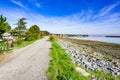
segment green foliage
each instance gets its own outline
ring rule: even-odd
[[[2,52],[2,46],[0,42],[0,55]]]
[[[15,40],[14,43],[15,44],[19,45],[20,44],[25,41],[25,38],[19,38]]]
[[[19,39],[20,38],[25,36],[26,30],[26,26],[27,22],[25,22],[26,18],[21,18],[17,21],[19,22],[15,25],[19,26],[17,27],[18,29],[18,33],[17,31],[18,34]]]
[[[16,28],[11,30],[10,32],[12,36],[16,36],[16,38],[19,34],[19,30],[17,26]]]
[[[19,22],[15,25],[18,25],[18,29],[20,30],[24,29],[22,30],[26,29],[26,26],[27,22],[25,22],[26,18],[21,18],[17,21]]]
[[[10,31],[11,29],[11,27],[7,21],[4,25],[5,32],[6,31]]]
[[[10,30],[11,28],[8,22],[5,21],[7,20],[5,16],[4,18],[3,15],[0,15],[0,37],[2,33],[3,34],[5,32]]]
[[[32,40],[34,41],[25,41],[20,44],[15,47],[17,48],[22,48],[31,44],[35,42],[37,40]]]
[[[41,31],[40,34],[41,37],[46,36],[48,36],[50,33],[47,31]]]
[[[3,41],[4,42],[0,42],[0,54],[3,54],[4,50],[7,45],[7,43]]]
[[[14,47],[15,49],[22,48],[31,44],[35,42],[37,40],[29,41],[25,41],[25,39],[23,38],[19,38],[15,40],[14,43]],[[0,45],[0,54],[3,54],[5,51],[5,53],[9,53],[13,52],[13,49],[5,50],[2,49],[6,46],[6,42],[1,42]]]
[[[33,27],[32,25],[26,34],[27,35],[26,38],[27,41],[38,39],[40,38],[40,30],[38,26],[37,25],[33,25]]]
[[[7,20],[5,16],[4,18],[3,15],[0,15],[0,26],[4,24],[6,21]]]
[[[117,78],[115,79],[115,75],[114,77],[112,74],[104,72],[105,71],[92,70],[88,70],[84,68],[85,70],[91,74],[91,78],[93,76],[100,79],[101,80],[107,79],[105,80],[120,80],[120,79],[117,75]]]
[[[48,70],[47,75],[49,78],[49,80],[88,80],[88,77],[83,76],[78,72],[75,70],[76,65],[73,63],[72,62],[70,58],[70,56],[68,56],[65,52],[56,42],[57,41],[51,41],[53,42],[52,45],[52,50],[50,54],[50,55],[52,58],[51,63],[50,61],[50,66]]]

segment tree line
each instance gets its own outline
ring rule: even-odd
[[[1,43],[7,41],[7,39],[3,39],[3,36],[1,36],[5,33],[9,33],[15,40],[14,42],[18,43],[18,44],[23,42],[24,41],[31,41],[36,40],[45,36],[49,35],[50,33],[47,31],[41,31],[39,26],[37,25],[33,25],[29,28],[26,28],[26,24],[27,24],[26,20],[28,19],[24,18],[20,18],[17,22],[17,23],[13,24],[17,26],[13,29],[12,29],[10,25],[7,21],[7,18],[2,15],[0,15],[0,40],[3,40],[1,41],[0,42]]]
[[[38,39],[43,36],[49,35],[49,32],[47,31],[41,31],[38,25],[32,25],[28,30],[26,27],[27,21],[26,23],[26,18],[20,18],[16,24],[14,25],[18,26],[13,29],[11,29],[11,27],[9,23],[7,22],[7,18],[2,15],[0,15],[0,36],[2,40],[2,34],[6,32],[10,33],[11,35],[15,37],[20,38],[24,37],[26,39],[24,40],[29,40],[30,41],[31,40]]]

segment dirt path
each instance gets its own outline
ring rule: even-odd
[[[50,58],[49,55],[51,44],[48,40],[48,37],[45,37],[45,38],[34,43],[33,44],[21,49],[15,51],[11,57],[8,58],[10,59],[5,59],[0,65],[0,80],[47,80],[46,74],[47,68],[48,70]]]

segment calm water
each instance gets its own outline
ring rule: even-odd
[[[79,39],[86,40],[99,41],[105,42],[114,43],[120,44],[120,38],[107,37],[100,37],[91,36],[87,37],[71,37],[69,38]]]

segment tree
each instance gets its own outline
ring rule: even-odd
[[[3,15],[0,15],[0,37],[1,35],[1,34],[5,32],[5,30],[4,25],[6,21],[6,17],[3,17]]]
[[[27,36],[26,35],[26,40],[30,41],[31,40],[39,39],[40,37],[40,30],[39,26],[35,25],[33,25],[33,27],[32,25],[26,34]]]
[[[18,24],[18,29],[21,30],[27,29],[26,28],[26,26],[27,22],[25,22],[26,18],[20,18],[18,21],[17,26]]]
[[[11,30],[11,27],[7,21],[4,25],[5,31],[7,32]]]
[[[0,26],[4,24],[6,21],[7,20],[5,16],[4,18],[3,15],[0,15]]]
[[[11,35],[15,37],[18,37],[19,33],[19,31],[18,27],[16,27],[10,31]]]
[[[41,31],[40,34],[41,37],[46,36],[48,36],[50,33],[47,31]]]
[[[4,15],[0,15],[0,38],[2,33],[3,34],[5,32],[10,30],[11,28],[11,27],[7,21],[6,23],[7,18],[5,17],[2,16]]]
[[[19,36],[20,37],[25,36],[26,28],[26,26],[27,22],[25,22],[26,18],[21,18],[17,21],[19,22],[15,25],[18,25],[18,28],[19,32],[18,30]]]

